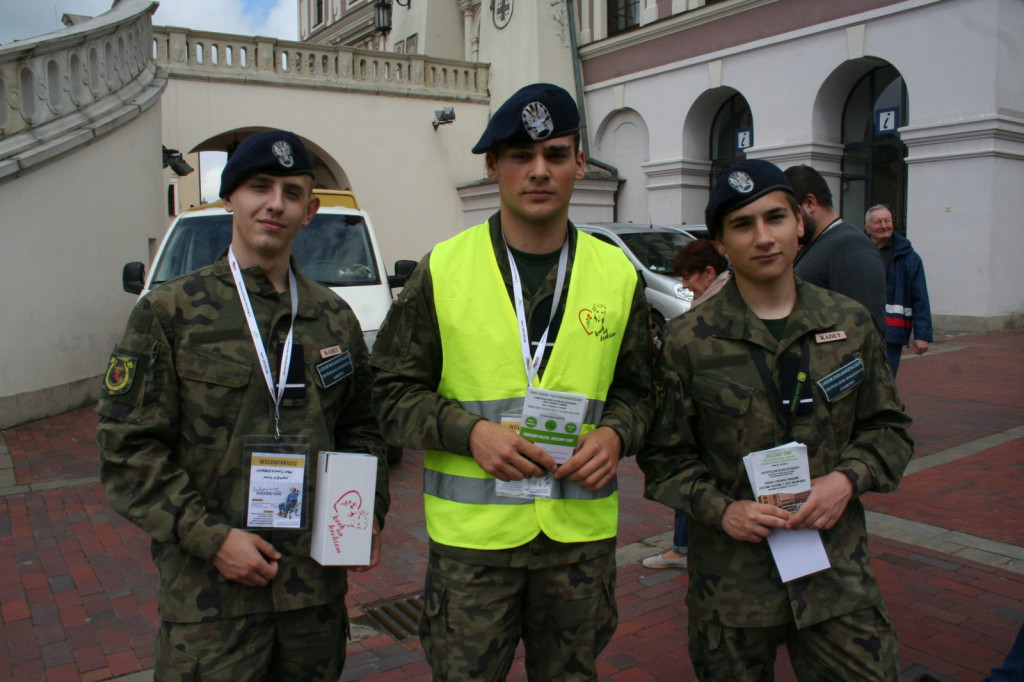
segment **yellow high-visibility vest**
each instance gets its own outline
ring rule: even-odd
[[[439,395],[458,401],[463,408],[499,424],[503,415],[521,414],[527,381],[516,314],[491,244],[489,222],[469,229],[435,247],[429,259],[435,304],[443,350],[443,367],[438,389]],[[481,469],[472,457],[430,449],[425,453],[424,494],[427,528],[432,540],[451,546],[493,550],[521,546],[542,532],[558,542],[592,541],[616,536],[618,517],[617,481],[594,493],[568,481],[555,481],[553,499],[522,499],[496,495],[495,479]],[[536,388],[587,395],[588,407],[581,435],[593,429],[600,418],[626,328],[637,279],[636,270],[620,250],[578,231],[575,256],[568,285],[567,302],[556,339],[542,377],[533,381]]]

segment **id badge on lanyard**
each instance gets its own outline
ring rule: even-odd
[[[291,319],[281,356],[279,379],[275,387],[270,362],[237,260],[229,246],[228,257],[231,271],[265,381],[274,404],[274,434],[246,434],[243,443],[243,460],[249,479],[246,515],[246,528],[259,529],[299,529],[308,527],[308,516],[305,504],[310,443],[308,435],[282,435],[279,428],[280,408],[292,359],[294,327],[298,306],[297,282],[293,271],[289,267],[289,280],[291,303]]]
[[[254,434],[245,436],[243,444],[243,459],[249,475],[246,521],[246,529],[304,529],[308,527],[309,511],[306,504],[308,490],[307,477],[310,449],[310,441],[308,435],[291,435]]]
[[[530,352],[530,342],[521,281],[513,255],[508,251],[518,325],[527,380],[527,387],[522,415],[505,415],[502,419],[503,425],[514,425],[519,434],[543,448],[558,464],[564,463],[571,457],[579,438],[587,403],[587,396],[536,388],[532,384],[543,358],[550,327],[558,306],[567,267],[568,242],[564,242],[560,255],[555,288],[548,325],[538,343],[535,354]],[[550,498],[554,496],[555,484],[552,473],[542,477],[525,479],[521,481],[495,481],[495,491],[499,496],[523,498]]]

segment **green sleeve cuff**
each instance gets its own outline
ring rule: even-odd
[[[206,561],[211,561],[223,543],[231,529],[230,525],[215,519],[212,515],[203,514],[201,518],[188,528],[179,528],[179,543],[185,551]]]
[[[863,462],[852,459],[842,461],[836,470],[849,478],[853,487],[854,493],[854,497],[859,497],[863,494],[871,489],[872,479],[868,465]]]
[[[454,408],[448,408],[442,418],[443,422],[439,426],[439,431],[444,449],[455,454],[470,456],[469,444],[469,436],[472,429],[477,422],[483,419],[481,416],[469,413],[462,409]]]

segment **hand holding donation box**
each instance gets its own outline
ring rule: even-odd
[[[744,465],[756,499],[760,503],[773,505],[795,514],[810,496],[811,484],[806,446],[800,443],[791,442],[786,444],[765,450],[751,453],[744,457]],[[831,568],[819,531],[812,529],[790,530],[774,529],[768,543],[783,583]]]
[[[527,389],[522,413],[518,426],[519,435],[544,449],[556,463],[563,464],[572,456],[578,443],[589,399],[585,395],[531,388]],[[555,481],[550,473],[540,478],[527,478],[521,481],[495,481],[496,493],[500,496],[526,498],[550,498]],[[513,418],[502,421],[510,426]]]
[[[311,557],[323,566],[364,566],[370,564],[378,459],[371,454],[321,451],[318,457],[317,478],[311,548]]]

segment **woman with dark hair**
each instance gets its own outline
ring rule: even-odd
[[[682,280],[684,287],[692,292],[694,297],[690,310],[710,298],[722,288],[731,276],[727,260],[720,252],[714,242],[706,239],[698,239],[689,243],[677,253],[673,261],[673,270]],[[664,568],[686,568],[689,532],[689,518],[682,513],[676,510],[674,520],[673,546],[667,551],[646,558],[641,562],[644,567],[657,569]]]
[[[673,262],[673,271],[682,278],[683,285],[693,293],[694,298],[690,309],[714,295],[729,279],[728,261],[719,251],[715,243],[706,239],[699,239],[691,242],[678,252]]]

